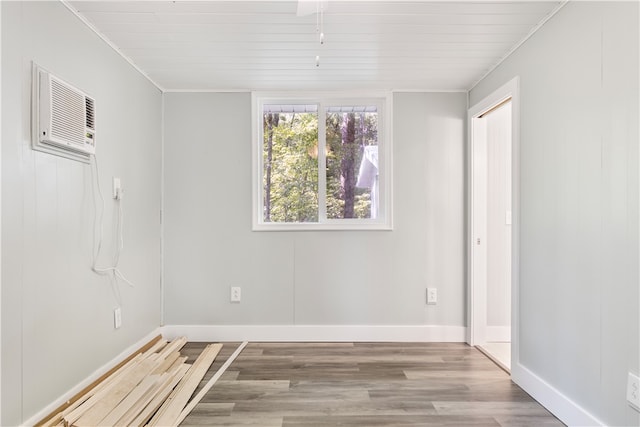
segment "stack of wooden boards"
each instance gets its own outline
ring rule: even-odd
[[[180,354],[180,350],[186,343],[186,338],[182,337],[169,343],[164,340],[160,340],[148,350],[138,354],[52,419],[46,424],[53,426],[58,425],[83,427],[90,426],[177,426],[187,415],[195,405],[189,405],[191,397],[222,348],[222,344],[210,344],[205,348],[192,365],[186,363],[187,357]]]

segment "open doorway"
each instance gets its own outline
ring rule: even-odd
[[[469,110],[469,212],[469,315],[470,323],[468,343],[475,346],[507,371],[511,371],[513,338],[518,332],[512,328],[517,322],[517,309],[514,309],[512,301],[517,301],[517,268],[515,253],[513,223],[514,217],[513,188],[514,176],[513,159],[518,158],[514,155],[514,93],[517,88],[517,79],[497,91]]]
[[[482,176],[474,177],[474,185],[483,187],[484,192],[482,200],[476,199],[476,208],[485,210],[484,218],[486,259],[486,321],[484,339],[476,344],[481,350],[506,370],[510,371],[511,349],[511,230],[512,223],[511,194],[511,122],[512,103],[509,98],[478,117],[477,120],[484,122],[480,126],[485,134],[478,137],[478,143],[481,138],[483,143],[476,144],[478,150],[484,150],[481,161],[485,163]]]

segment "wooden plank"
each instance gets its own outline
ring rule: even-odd
[[[179,357],[180,355],[179,351],[174,351],[166,357],[166,359],[151,373],[154,374],[160,374],[167,371]]]
[[[117,382],[112,388],[103,398],[81,416],[73,425],[82,426],[95,426],[117,406],[142,380],[146,376],[156,367],[157,363],[155,355],[153,355],[142,361],[132,369],[130,373]]]
[[[127,425],[140,427],[146,425],[151,418],[169,396],[177,385],[187,373],[191,366],[192,365],[182,364],[174,374],[163,385],[156,395],[137,417],[131,422],[123,422],[122,425]]]
[[[146,357],[150,355],[151,354],[156,353],[162,350],[168,343],[166,340],[159,340],[155,345],[148,349],[143,353],[143,356]]]
[[[187,361],[188,357],[186,356],[182,356],[177,359],[167,371],[170,372],[176,372],[174,371],[178,368]]]
[[[87,395],[94,388],[104,382],[105,379],[109,377],[125,365],[138,354],[142,353],[154,346],[157,342],[161,340],[163,336],[159,335],[152,339],[146,344],[109,370],[104,374],[77,393],[68,400],[68,401],[61,405],[40,421],[34,425],[37,427],[41,427],[51,423],[52,419],[58,416],[62,412],[71,406],[79,399]]]
[[[148,375],[104,418],[97,424],[100,426],[113,426],[117,425],[118,420],[124,416],[131,408],[135,406],[148,390],[155,386],[160,379],[160,375]]]
[[[171,376],[168,372],[166,372],[161,374],[157,375],[157,379],[151,387],[117,420],[112,425],[120,426],[129,425],[135,417],[137,417],[158,393],[162,388],[162,387]]]
[[[210,344],[203,351],[187,374],[176,388],[167,401],[160,409],[157,415],[151,420],[150,424],[157,426],[172,426],[177,425],[177,421],[192,395],[222,348],[222,344]]]
[[[76,421],[88,410],[100,401],[117,383],[123,376],[128,374],[140,361],[142,357],[142,354],[138,354],[124,366],[96,387],[96,389],[86,394],[90,396],[87,400],[80,399],[72,406],[63,411],[63,418],[66,423],[72,424]]]
[[[179,351],[187,342],[186,337],[180,337],[175,339],[161,350],[158,354],[163,359],[175,351]]]
[[[133,422],[134,418],[138,416],[163,389],[179,371],[188,357],[179,358],[169,370],[160,374],[160,378],[152,388],[138,401],[136,405],[130,408],[114,425],[129,425]],[[181,380],[183,375],[179,376]]]
[[[108,383],[105,387],[93,396],[86,402],[80,406],[72,413],[66,416],[65,419],[69,424],[80,425],[82,419],[87,413],[94,414],[92,417],[97,417],[100,412],[106,410],[105,399],[112,399],[112,395],[122,388],[123,384],[127,384],[131,381],[132,375],[139,377],[140,365],[147,360],[143,368],[151,363],[150,359],[143,359],[141,353],[135,363],[124,370],[119,371],[110,378],[107,379]],[[94,409],[95,405],[99,407]]]
[[[218,370],[214,375],[200,391],[181,412],[176,421],[176,425],[181,424],[189,414],[196,406],[224,373],[246,346],[249,342],[244,341]]]

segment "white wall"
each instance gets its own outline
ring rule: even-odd
[[[2,209],[2,186],[0,182],[0,342],[1,344],[2,326],[2,261],[1,263],[2,255],[2,243],[1,245],[2,227],[1,215]],[[0,178],[2,174],[2,119],[1,121],[2,113],[2,101],[1,103],[2,95],[2,57],[1,53],[2,39],[2,33],[0,30]],[[0,349],[0,423],[2,420],[2,352]],[[0,26],[1,28],[2,16],[2,7],[0,7]]]
[[[2,286],[2,414],[1,425],[18,425],[62,395],[110,360],[157,328],[160,320],[159,252],[161,93],[58,2],[2,2]],[[124,209],[124,250],[121,260],[122,271],[136,284],[135,288],[121,287],[123,328],[114,331],[112,310],[117,304],[108,280],[91,273],[92,235],[94,212],[91,189],[91,173],[88,165],[34,151],[30,147],[31,60],[92,95],[96,101],[97,151],[103,190],[109,195],[112,176],[120,176],[125,190]],[[114,202],[106,199],[104,265],[113,247]]]
[[[520,243],[520,360],[513,372],[524,369],[547,384],[533,397],[564,412],[565,422],[585,424],[588,418],[610,425],[640,425],[640,416],[625,403],[626,373],[640,370],[639,329],[638,219],[639,177],[638,173],[639,109],[638,83],[639,69],[639,2],[571,2],[508,59],[470,92],[471,106],[515,76],[520,75],[521,114],[520,195],[521,216]],[[570,401],[584,409],[587,417],[578,422],[580,415],[567,406]]]
[[[464,245],[464,121],[466,110],[466,94],[399,93],[394,95],[394,231],[324,232],[251,232],[251,96],[247,93],[168,93],[165,99],[165,235],[165,325],[450,325],[465,326]],[[426,307],[424,290],[428,285],[439,289],[439,305]],[[242,287],[242,303],[229,303],[229,287],[233,285]]]

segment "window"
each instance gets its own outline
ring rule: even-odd
[[[390,97],[349,98],[309,97],[292,98],[267,96],[254,94],[253,174],[254,230],[365,229],[391,229],[391,183]]]

